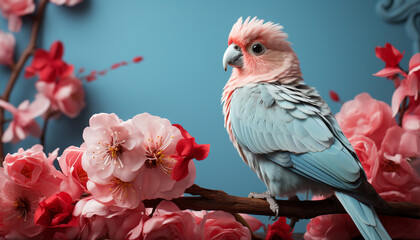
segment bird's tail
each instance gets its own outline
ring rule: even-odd
[[[386,231],[379,219],[376,213],[374,208],[365,204],[350,196],[340,192],[335,192],[336,196],[343,206],[357,227],[364,238],[370,240],[376,240],[387,239],[391,240],[391,238]]]

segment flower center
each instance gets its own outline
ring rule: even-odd
[[[111,156],[111,157],[115,159],[119,157],[122,153],[122,149],[120,145],[116,145],[118,146],[108,146],[108,152]]]
[[[111,180],[113,182],[113,186],[110,189],[110,190],[114,196],[115,197],[119,199],[121,201],[127,197],[128,195],[129,190],[133,187],[132,186],[131,182],[125,182],[115,177]]]
[[[112,133],[111,134],[111,140],[108,142],[97,142],[99,143],[97,144],[102,146],[100,148],[98,145],[97,150],[93,151],[94,156],[93,157],[93,158],[100,157],[102,161],[101,161],[104,166],[107,166],[113,163],[113,164],[117,165],[118,168],[122,168],[123,164],[121,158],[122,153],[123,155],[123,149],[122,144],[124,144],[126,140],[119,140],[121,139],[120,134],[121,136],[121,132],[114,132]],[[104,133],[106,133],[105,130]]]
[[[384,160],[384,171],[387,172],[394,172],[398,171],[400,167],[399,164],[395,163],[394,161],[388,160]]]
[[[18,219],[19,218],[23,218],[25,222],[27,219],[27,217],[30,211],[30,203],[28,199],[23,197],[22,197],[18,199],[13,203],[14,207],[14,208],[17,212]]]
[[[21,170],[21,174],[27,178],[29,180],[31,180],[32,173],[33,169],[33,165],[32,167],[30,167],[26,165],[25,164]]]
[[[149,153],[151,152],[146,153],[146,155],[147,159],[145,163],[147,168],[154,168],[156,167],[163,162],[162,158],[165,156],[162,150],[158,150],[160,151],[154,152]]]

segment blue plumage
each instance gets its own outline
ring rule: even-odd
[[[241,154],[245,161],[265,183],[273,196],[286,196],[309,190],[317,194],[328,194],[334,191],[337,197],[355,222],[364,237],[368,239],[390,239],[380,222],[372,206],[386,207],[385,202],[379,196],[368,182],[355,152],[347,139],[341,131],[335,119],[327,105],[314,89],[300,82],[286,86],[278,84],[258,83],[248,84],[234,91],[230,104],[230,119],[232,130]]]

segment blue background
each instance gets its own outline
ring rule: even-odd
[[[231,71],[223,72],[222,57],[227,45],[227,38],[232,26],[240,16],[254,16],[282,24],[299,58],[306,83],[316,87],[335,113],[339,111],[340,105],[331,101],[328,96],[329,89],[338,92],[343,100],[348,100],[362,92],[369,92],[373,97],[389,103],[393,92],[392,82],[371,75],[384,67],[384,63],[375,57],[374,48],[389,42],[411,56],[411,43],[401,25],[390,25],[382,21],[375,13],[376,2],[360,0],[354,1],[339,1],[333,0],[311,1],[143,1],[128,0],[115,1],[87,0],[74,8],[49,4],[37,47],[48,48],[55,40],[61,40],[65,46],[64,60],[74,65],[76,70],[84,67],[87,71],[104,69],[119,61],[129,61],[136,55],[144,56],[144,61],[117,69],[91,83],[85,83],[87,106],[79,117],[71,119],[64,116],[50,124],[48,128],[46,150],[51,151],[57,147],[63,150],[70,145],[80,145],[82,141],[82,132],[92,114],[102,112],[113,112],[125,120],[139,113],[146,112],[167,118],[173,123],[181,124],[201,143],[211,143],[210,155],[205,161],[196,162],[197,170],[196,183],[204,187],[223,190],[234,195],[247,196],[250,191],[264,192],[266,188],[255,175],[242,161],[233,147],[223,126],[223,118],[220,100],[222,91]],[[25,99],[33,100],[35,79],[26,80],[21,77],[12,94],[11,102],[16,105]],[[24,26],[16,36],[18,53],[25,48],[29,38],[30,22],[24,17]],[[20,147],[28,148],[39,140],[30,138],[18,144],[6,144],[6,152],[14,152]],[[9,69],[0,66],[1,86],[3,90],[9,75]],[[305,232],[305,221],[300,221],[296,227],[296,232]],[[7,31],[7,22],[2,18],[0,26],[3,31]],[[405,56],[402,66],[407,66],[409,57]],[[260,217],[264,222],[268,222],[268,217]]]

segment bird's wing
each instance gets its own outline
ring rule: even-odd
[[[325,102],[320,102],[300,91],[287,86],[270,84],[251,84],[235,90],[231,104],[231,118],[232,130],[239,145],[255,154],[263,154],[268,159],[299,174],[315,181],[327,184],[335,188],[350,191],[355,189],[360,185],[361,165],[353,153],[353,149],[336,124],[334,117],[328,118],[329,112],[320,106]],[[289,158],[284,157],[284,153],[289,153]]]

